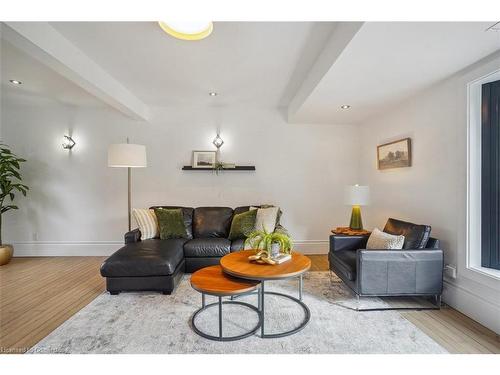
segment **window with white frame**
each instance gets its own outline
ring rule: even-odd
[[[500,265],[500,116],[500,70],[468,84],[469,113],[468,130],[468,218],[467,267],[487,273],[491,273],[498,276]]]

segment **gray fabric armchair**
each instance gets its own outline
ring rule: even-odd
[[[431,227],[412,224],[393,219],[389,219],[384,231],[393,234],[405,234],[405,244],[402,250],[365,250],[368,236],[330,235],[329,268],[358,296],[434,296],[439,305],[443,286],[443,252],[439,247],[439,240],[429,237]]]

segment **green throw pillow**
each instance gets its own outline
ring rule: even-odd
[[[182,211],[181,209],[164,209],[160,208],[154,210],[156,216],[158,220],[159,231],[160,235],[160,239],[168,239],[183,238],[187,238],[187,232],[184,223]]]
[[[254,231],[257,212],[257,209],[251,210],[233,216],[229,237],[229,240],[242,239],[246,238],[250,232]]]

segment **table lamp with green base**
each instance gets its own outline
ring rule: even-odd
[[[361,213],[361,205],[369,205],[369,187],[357,185],[351,186],[346,187],[346,204],[351,205],[352,210],[349,228],[353,230],[362,230],[363,228]]]

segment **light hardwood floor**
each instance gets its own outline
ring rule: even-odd
[[[104,291],[104,281],[98,271],[104,257],[44,257],[42,258],[14,258],[8,265],[0,267],[0,353],[23,353]],[[496,334],[451,308],[444,308],[439,311],[406,312],[401,314],[452,353],[500,353],[500,341]],[[325,271],[329,269],[326,255],[311,255],[312,263],[312,271]]]
[[[23,353],[47,335],[104,291],[104,281],[98,271],[104,257],[41,257],[39,258],[15,258],[8,264],[0,267],[0,353]]]

